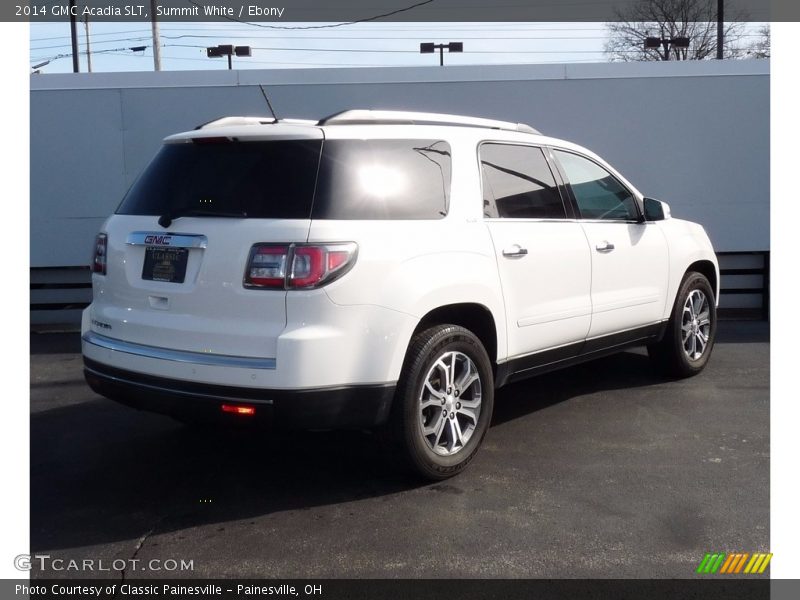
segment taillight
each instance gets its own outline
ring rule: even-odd
[[[353,242],[324,244],[257,244],[252,247],[249,257],[243,285],[248,288],[269,289],[313,289],[329,283],[346,273],[354,265],[358,246]]]
[[[96,237],[92,265],[92,272],[104,275],[106,275],[107,263],[107,234],[103,233],[99,233]]]

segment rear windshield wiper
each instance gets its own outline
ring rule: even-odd
[[[195,208],[166,213],[159,218],[158,224],[167,229],[175,219],[187,216],[208,216],[226,218],[246,218],[248,214],[244,211],[221,211],[210,209]]]

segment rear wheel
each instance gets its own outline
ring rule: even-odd
[[[488,428],[492,413],[494,385],[490,360],[480,340],[469,330],[455,325],[440,325],[422,331],[413,338],[408,351],[395,398],[393,417],[394,427],[406,458],[413,469],[426,478],[438,481],[455,475],[464,469],[474,457]]]
[[[685,277],[677,296],[664,337],[659,343],[648,346],[649,355],[660,369],[667,375],[677,377],[687,377],[697,374],[705,368],[713,347],[716,331],[716,311],[714,293],[708,280],[704,275],[696,272],[689,272]]]

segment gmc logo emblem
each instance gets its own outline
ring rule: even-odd
[[[164,245],[166,246],[170,245],[172,236],[170,235],[155,235],[151,234],[144,237],[144,243],[150,245]]]

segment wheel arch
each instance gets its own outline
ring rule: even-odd
[[[703,275],[708,279],[715,294],[715,300],[718,304],[719,298],[719,278],[716,265],[712,261],[705,259],[701,260],[698,260],[690,264],[685,271],[682,280],[690,272],[697,272]]]
[[[479,303],[465,302],[445,305],[432,309],[421,318],[412,336],[433,325],[446,324],[458,325],[467,329],[476,335],[484,346],[492,364],[496,365],[498,358],[498,332],[494,317],[489,308]]]

